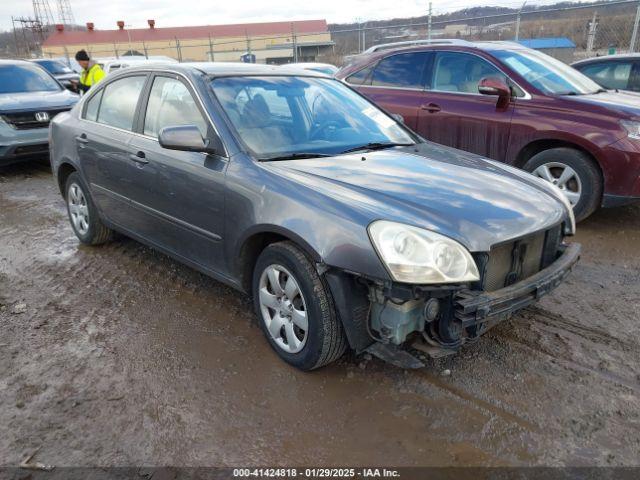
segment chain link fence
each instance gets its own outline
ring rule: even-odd
[[[638,51],[640,36],[637,31],[640,18],[640,0],[619,0],[603,3],[581,4],[559,8],[534,7],[486,16],[475,16],[464,11],[448,15],[426,16],[410,23],[364,22],[350,28],[332,27],[332,37],[336,44],[336,52],[347,57],[361,52],[374,45],[394,42],[427,39],[433,40],[457,38],[472,41],[491,41],[549,39],[549,53],[565,61],[571,61],[598,55],[634,52]],[[558,48],[552,48],[553,40],[558,41]],[[559,41],[567,38],[569,42]]]

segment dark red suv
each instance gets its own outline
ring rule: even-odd
[[[337,76],[392,113],[402,115],[406,124],[428,140],[478,154],[522,168],[554,183],[568,196],[578,219],[584,219],[599,207],[619,206],[640,199],[640,94],[607,91],[579,72],[554,58],[511,42],[484,42],[446,41],[428,45],[393,47],[360,55],[355,62],[341,70]]]

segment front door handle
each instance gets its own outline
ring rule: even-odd
[[[135,153],[137,154],[131,154],[130,153],[129,158],[133,161],[140,164],[147,164],[149,163],[144,152],[143,151],[139,151]]]
[[[434,103],[430,103],[426,105],[421,105],[420,108],[429,112],[430,113],[435,113],[441,111],[441,107],[438,105]]]
[[[80,135],[75,137],[75,139],[79,144],[83,145],[88,143],[89,141],[85,133],[83,133]]]

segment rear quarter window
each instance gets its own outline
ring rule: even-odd
[[[104,88],[88,100],[87,105],[85,110],[84,119],[92,121],[97,121],[97,118],[102,97],[104,90]]]
[[[373,69],[373,64],[360,70],[346,78],[347,83],[354,85],[371,85],[371,73]]]

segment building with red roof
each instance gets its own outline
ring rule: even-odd
[[[70,30],[59,24],[42,45],[43,54],[48,57],[73,56],[79,49],[85,49],[93,58],[118,57],[125,55],[167,56],[182,61],[240,61],[242,56],[249,54],[258,62],[275,64],[288,63],[294,61],[315,61],[317,57],[330,53],[334,45],[325,20],[315,20],[257,23],[175,27],[158,28],[154,20],[148,20],[148,28],[128,28],[123,20],[117,22],[117,30],[95,30],[93,23],[87,23],[87,30]]]

